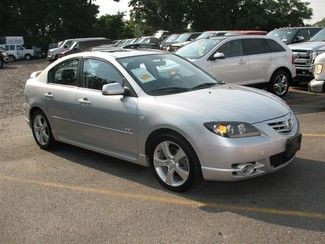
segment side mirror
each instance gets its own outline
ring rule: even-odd
[[[212,57],[211,55],[210,60],[225,59],[225,57],[224,53],[216,52]]]
[[[124,95],[126,90],[125,89],[120,83],[116,82],[112,83],[111,83],[103,85],[102,90],[102,94],[105,95]]]

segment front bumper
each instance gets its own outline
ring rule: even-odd
[[[313,67],[311,66],[304,67],[298,66],[296,66],[296,75],[297,79],[299,77],[305,77],[312,78],[314,77],[313,72]]]
[[[282,134],[274,130],[268,123],[276,121],[273,120],[255,124],[253,125],[263,133],[259,136],[242,138],[224,138],[213,134],[209,132],[214,138],[205,141],[204,146],[201,146],[199,150],[199,155],[203,177],[205,180],[222,181],[238,181],[252,178],[280,170],[291,162],[295,158],[295,153],[289,157],[285,157],[285,153],[288,139],[293,137],[299,135],[299,121],[294,117],[295,122],[291,132],[287,134]],[[249,174],[243,174],[239,167],[247,164],[254,165],[254,170]],[[289,115],[287,115],[276,120],[282,119],[287,120]]]
[[[309,85],[309,90],[312,92],[317,92],[315,93],[319,92],[317,93],[325,92],[325,82],[324,80],[320,80],[312,79],[314,80],[310,81],[308,85]]]

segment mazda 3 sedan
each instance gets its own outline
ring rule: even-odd
[[[36,143],[43,149],[50,149],[57,140],[145,166],[151,167],[154,174],[163,186],[174,191],[183,191],[190,187],[196,179],[202,177],[206,180],[223,181],[237,181],[258,176],[281,169],[292,161],[301,144],[301,137],[298,120],[291,110],[283,100],[269,93],[251,88],[227,84],[217,80],[185,59],[169,53],[125,50],[116,52],[101,52],[81,53],[68,56],[56,61],[42,71],[34,72],[26,83],[24,108],[26,112],[26,119],[32,130]]]

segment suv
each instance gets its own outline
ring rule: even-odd
[[[283,28],[275,29],[266,35],[271,36],[279,39],[288,45],[290,44],[303,42],[309,40],[323,28],[320,27],[286,27],[288,28]]]
[[[31,60],[32,57],[34,57],[34,50],[30,49],[26,49],[24,46],[15,44],[7,44],[3,45],[0,45],[0,47],[4,48],[6,50],[10,61],[15,61],[20,59]]]
[[[169,50],[167,51],[175,51],[193,41],[199,36],[203,33],[201,32],[193,32],[191,33],[184,33],[179,36],[175,41],[175,42],[171,44]]]
[[[289,45],[289,47],[293,52],[296,56],[295,65],[297,74],[297,78],[301,78],[304,77],[310,79],[314,78],[313,71],[313,64],[316,57],[320,54],[324,52],[325,52],[325,27],[307,42],[296,44]],[[296,81],[299,82],[299,80]]]
[[[207,39],[203,39],[197,40],[179,49],[176,54],[188,59],[215,77],[225,81],[246,85],[263,83],[267,83],[268,90],[281,97],[285,96],[289,89],[289,85],[296,73],[293,63],[294,56],[291,50],[282,42],[273,38],[264,36],[256,36],[250,35],[246,36],[242,36],[220,37],[215,37]]]
[[[81,38],[71,39],[67,39],[59,43],[61,44],[56,48],[50,49],[49,49],[47,54],[47,58],[46,59],[51,62],[57,60],[60,54],[64,53],[64,52],[69,50],[70,48],[74,43],[75,42],[86,40],[103,39],[105,40],[105,38],[101,37],[97,38]]]
[[[80,52],[89,51],[93,47],[102,45],[106,44],[110,44],[112,42],[108,39],[102,38],[95,39],[97,38],[92,38],[94,39],[86,40],[82,40],[76,41],[72,44],[68,50],[63,52],[59,54],[59,58],[67,55]]]

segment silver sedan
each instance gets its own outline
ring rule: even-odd
[[[251,178],[281,169],[292,161],[301,144],[301,137],[297,118],[283,100],[267,92],[241,86],[225,84],[212,77],[186,60],[175,55],[158,52],[132,51],[125,50],[116,52],[101,52],[83,53],[67,56],[53,63],[42,71],[34,72],[26,83],[24,108],[26,112],[26,119],[32,130],[36,143],[43,149],[49,149],[56,141],[60,141],[105,154],[138,164],[151,167],[154,174],[163,186],[174,191],[182,191],[190,187],[197,178],[202,177],[206,180],[225,181],[236,181]]]

